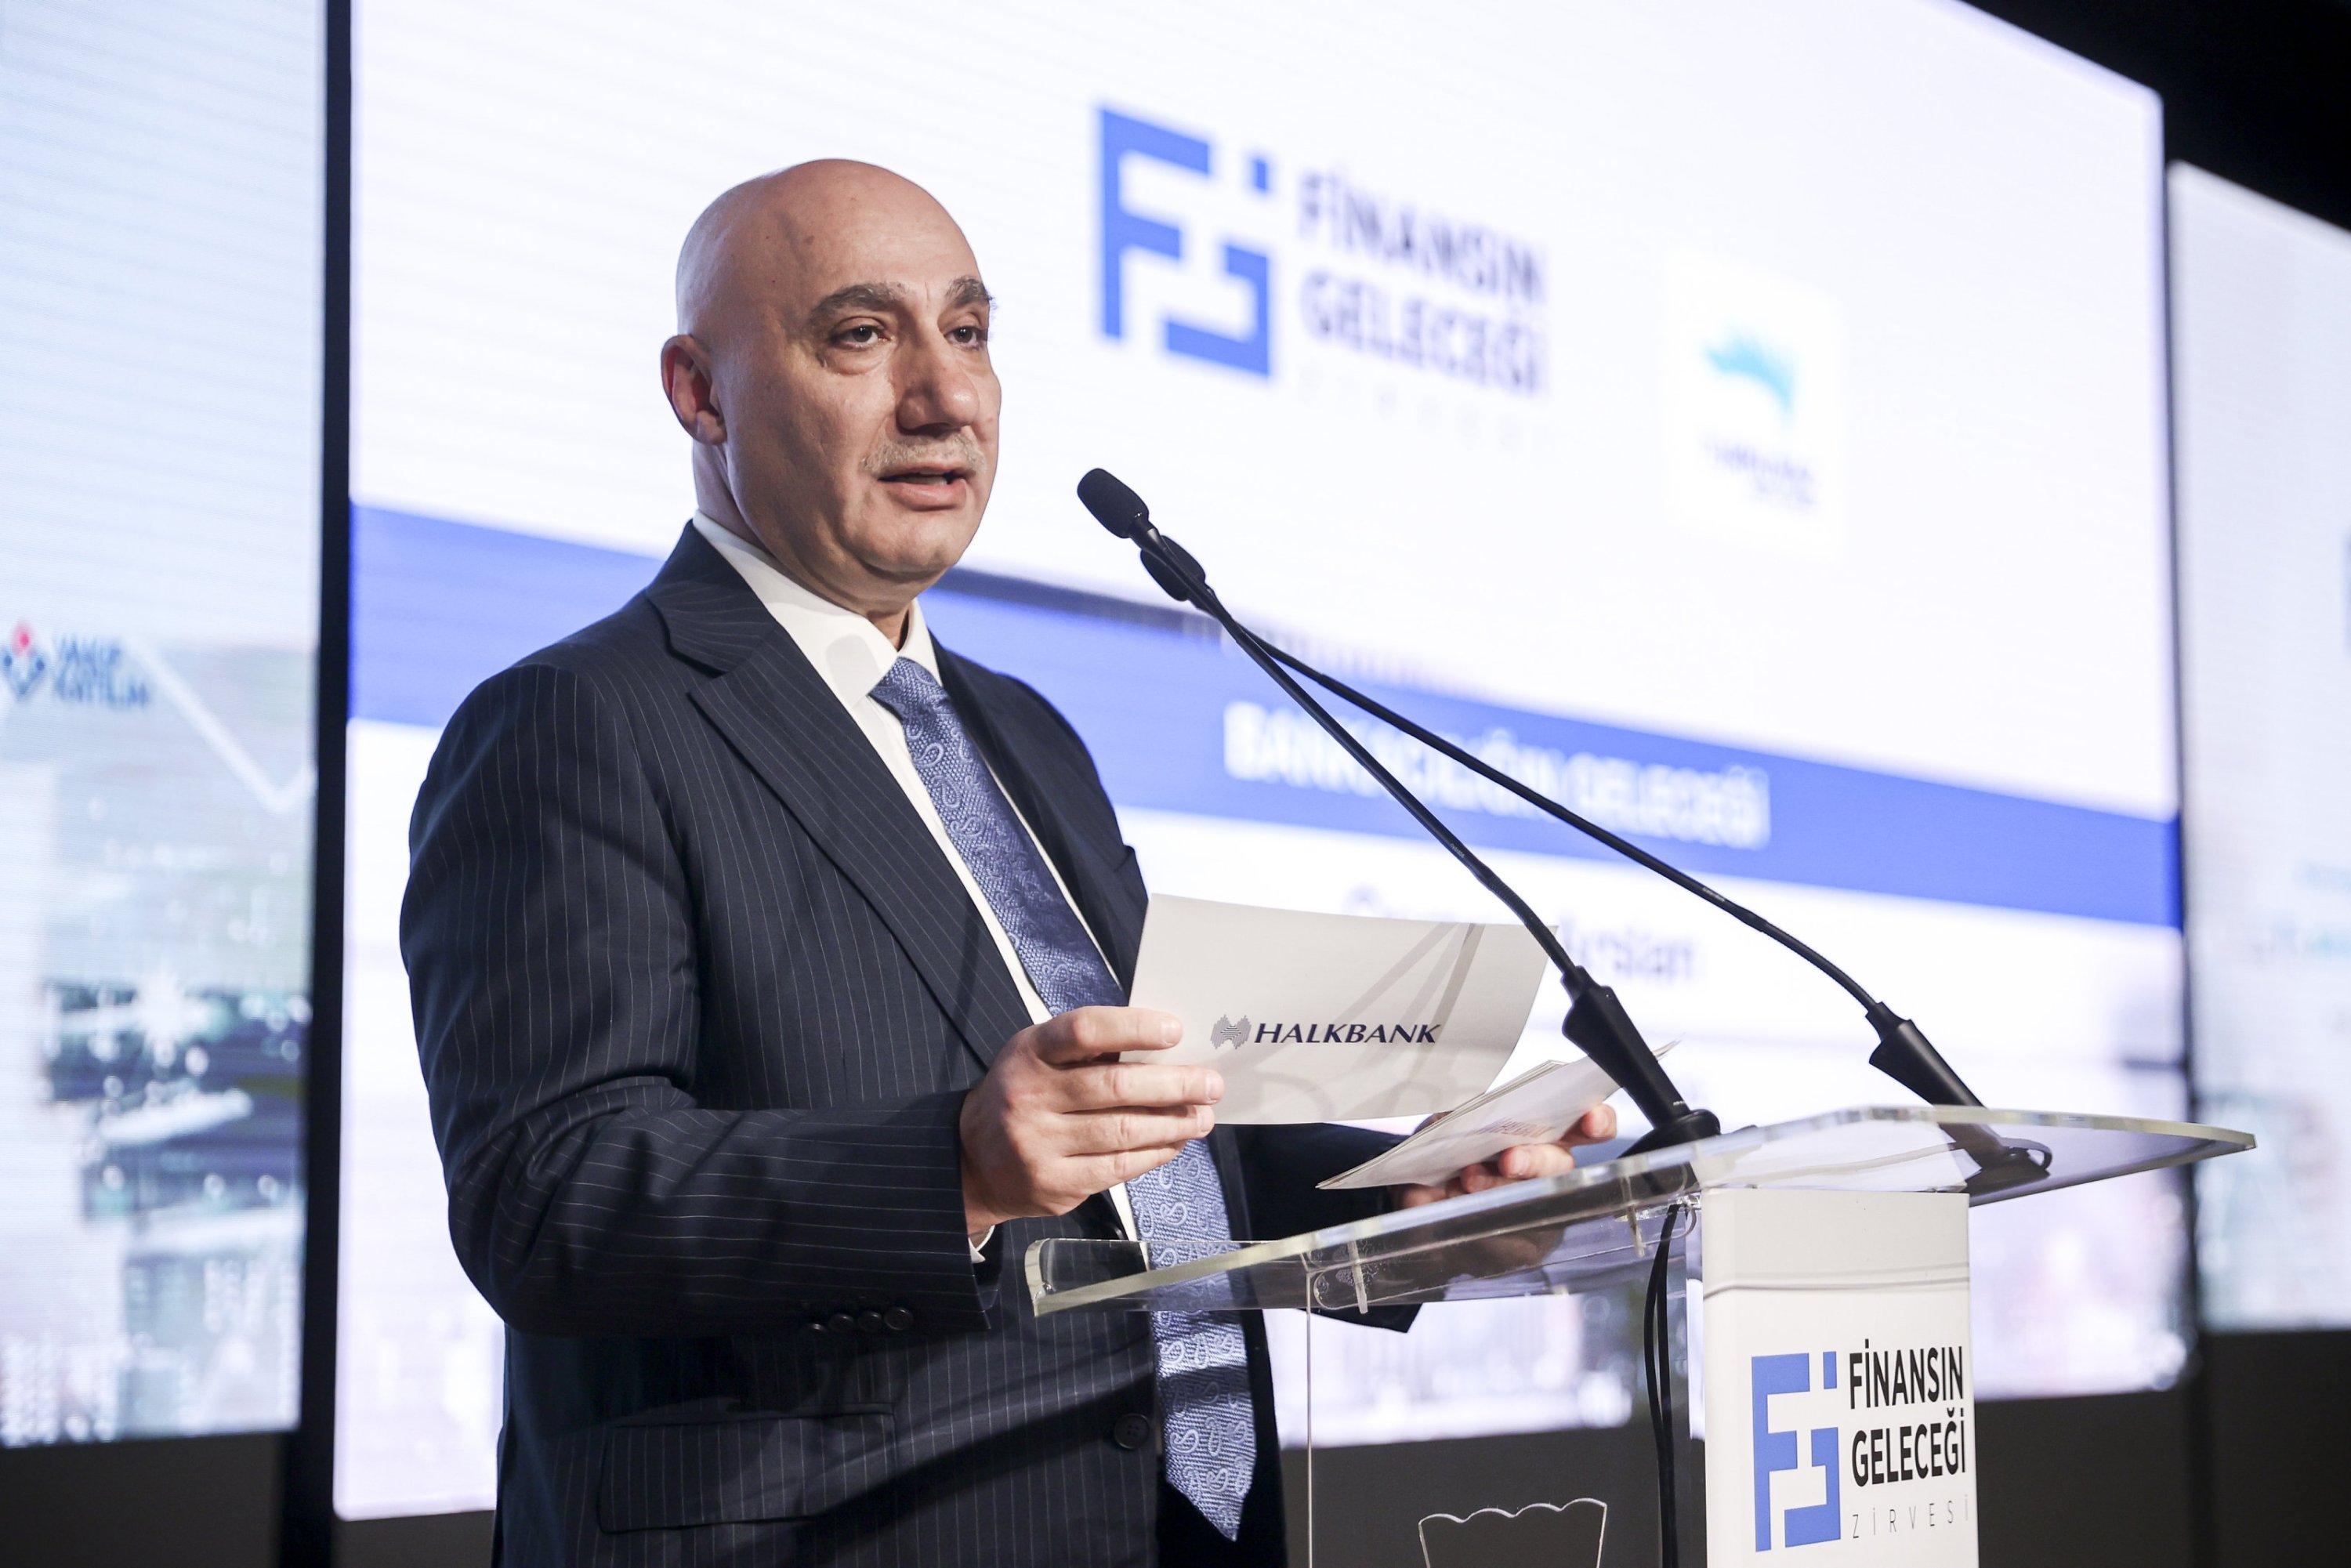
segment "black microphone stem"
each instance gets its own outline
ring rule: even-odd
[[[1428,831],[1520,917],[1560,970],[1573,1002],[1563,1031],[1629,1092],[1654,1127],[1635,1149],[1693,1141],[1719,1130],[1712,1113],[1686,1106],[1612,990],[1593,981],[1520,899],[1372,756],[1369,749],[1305,692],[1284,670],[1294,670],[1359,708],[1693,894],[1796,954],[1859,1001],[1880,1043],[1868,1061],[1931,1106],[1980,1108],[1982,1103],[1912,1021],[1898,1015],[1823,955],[1759,915],[1374,699],[1268,643],[1236,620],[1207,585],[1205,573],[1187,550],[1157,531],[1141,497],[1104,469],[1092,469],[1079,481],[1081,501],[1112,534],[1138,545],[1146,571],[1171,597],[1206,611],[1252,660]],[[1946,1123],[1945,1133],[1980,1168],[1964,1185],[1972,1197],[1986,1197],[2009,1193],[2047,1179],[2050,1152],[2038,1145],[2008,1142],[1977,1122]]]
[[[1980,1107],[1982,1103],[1916,1025],[1871,995],[1840,967],[1797,937],[1696,878],[1547,797],[1447,738],[1278,647],[1256,639],[1265,653],[1353,705],[1698,897],[1796,954],[1840,986],[1860,1003],[1880,1042],[1868,1061],[1930,1105]],[[1959,1124],[1946,1132],[1980,1168],[1966,1185],[1972,1195],[1989,1196],[2039,1183],[2049,1172],[2047,1151],[2010,1142],[1982,1128]]]
[[[1687,891],[1796,954],[1842,988],[1860,1004],[1881,1041],[1871,1062],[1929,1103],[1980,1107],[1980,1102],[1911,1020],[1901,1018],[1823,955],[1764,917],[1663,860],[1546,796],[1455,743],[1353,687],[1270,644],[1264,645],[1269,654],[1353,706]]]
[[[1667,1077],[1613,989],[1597,982],[1571,957],[1556,936],[1536,912],[1283,668],[1283,659],[1223,606],[1192,557],[1144,521],[1130,536],[1141,549],[1152,576],[1178,599],[1189,600],[1212,617],[1259,667],[1435,839],[1523,924],[1561,975],[1573,1004],[1562,1031],[1624,1087],[1651,1124],[1651,1131],[1634,1145],[1635,1149],[1663,1147],[1715,1134],[1720,1124],[1709,1112],[1690,1108]]]
[[[1865,1009],[1876,1006],[1876,999],[1839,967],[1797,937],[1670,863],[1538,791],[1519,779],[1357,689],[1269,643],[1266,650],[1278,661],[1349,703],[1695,895],[1792,951],[1838,984]]]

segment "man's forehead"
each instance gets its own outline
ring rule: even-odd
[[[873,165],[831,161],[801,165],[739,185],[723,195],[697,221],[680,256],[681,326],[705,305],[724,311],[730,295],[737,307],[753,303],[792,321],[848,308],[902,310],[919,305],[951,308],[986,303],[988,297],[965,235],[943,205],[917,184]]]

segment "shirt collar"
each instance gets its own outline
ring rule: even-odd
[[[693,517],[693,527],[731,564],[815,668],[840,702],[853,711],[900,657],[912,658],[936,680],[939,674],[935,651],[918,600],[910,605],[904,648],[894,648],[866,616],[829,601],[785,574],[766,549],[741,538],[699,510]]]

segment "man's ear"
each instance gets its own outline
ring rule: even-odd
[[[707,348],[689,334],[679,334],[667,340],[661,350],[660,365],[665,395],[681,427],[696,442],[707,445],[724,444],[726,435],[724,415],[716,402],[713,368]]]

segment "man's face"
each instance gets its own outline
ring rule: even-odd
[[[995,472],[1000,392],[988,351],[990,301],[963,235],[930,197],[904,183],[846,180],[824,183],[759,222],[758,242],[741,246],[727,272],[722,329],[709,333],[715,397],[725,423],[723,459],[730,490],[744,520],[787,569],[834,601],[869,612],[900,604],[957,561],[980,525]]]

